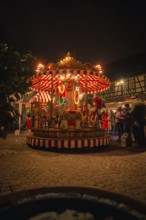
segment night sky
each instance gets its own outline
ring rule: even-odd
[[[97,1],[91,0],[78,1],[74,0],[70,1],[51,1],[47,0],[33,1],[30,0],[26,1],[10,1],[5,0],[0,2],[0,42],[7,43],[12,46],[21,53],[26,53],[29,51],[41,61],[45,63],[52,62],[56,62],[64,57],[69,50],[80,62],[89,62],[92,64],[107,64],[132,55],[146,51],[146,0],[125,1],[117,0],[118,1],[106,0]]]

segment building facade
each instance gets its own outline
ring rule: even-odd
[[[102,93],[102,95],[104,98],[106,102],[118,102],[131,100],[133,96],[136,96],[144,100],[146,100],[146,73],[144,74],[138,75],[131,77],[118,80],[111,82],[110,88]]]

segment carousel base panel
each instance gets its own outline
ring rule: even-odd
[[[92,138],[78,139],[56,139],[46,138],[31,136],[27,136],[27,144],[32,147],[39,147],[47,149],[52,148],[65,149],[76,149],[87,148],[91,148],[105,146],[109,144],[111,140],[110,136],[106,135],[108,136]]]

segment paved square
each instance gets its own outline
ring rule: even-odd
[[[140,149],[137,147],[130,147],[126,148],[115,146],[111,146],[101,149],[95,151],[91,149],[88,151],[72,152],[58,152],[34,150],[26,145],[26,133],[18,135],[9,134],[7,139],[0,139],[0,195],[7,193],[30,189],[53,186],[78,186],[95,188],[123,194],[131,197],[146,203],[146,149]]]

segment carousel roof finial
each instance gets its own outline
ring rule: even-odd
[[[71,57],[71,53],[69,51],[67,54],[67,57]]]

